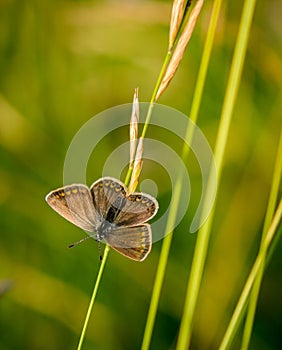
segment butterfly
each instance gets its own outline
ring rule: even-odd
[[[128,193],[126,186],[119,180],[112,177],[103,177],[93,183],[90,188],[82,184],[75,184],[57,189],[52,191],[46,196],[46,200],[50,207],[66,219],[75,225],[88,232],[99,242],[104,241],[111,247],[128,258],[138,261],[142,261],[147,257],[150,252],[152,244],[152,235],[151,226],[146,222],[155,216],[159,207],[157,200],[153,196],[141,192]]]

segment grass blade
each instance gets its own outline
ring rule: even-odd
[[[223,158],[230,126],[232,114],[241,78],[242,70],[246,53],[248,41],[256,0],[246,0],[244,6],[237,39],[230,72],[224,101],[223,105],[221,118],[215,148],[215,157],[218,173],[218,181],[219,183],[223,167]],[[192,333],[192,328],[203,272],[214,214],[214,208],[207,221],[199,230],[196,245],[191,271],[190,278],[188,284],[183,314],[181,322],[177,346],[177,350],[183,350],[188,348]]]
[[[77,348],[77,350],[81,350],[82,349],[82,345],[85,337],[86,331],[89,321],[92,310],[99,286],[100,282],[107,259],[108,254],[110,249],[108,245],[106,245],[105,248],[103,257],[99,270],[95,283],[93,291],[90,302],[88,308],[84,323]]]
[[[161,252],[151,299],[141,349],[144,350],[148,350],[150,345],[156,315],[162,286],[173,234],[173,232],[171,232],[164,238]],[[199,109],[205,81],[208,66],[210,59],[215,34],[216,26],[218,20],[221,4],[221,0],[216,0],[214,4],[213,10],[210,21],[209,28],[204,48],[194,95],[191,109],[190,118],[195,122],[197,121]],[[180,171],[175,186],[175,190],[172,196],[172,201],[174,204],[170,209],[168,220],[166,226],[166,232],[169,232],[171,227],[174,227],[174,223],[176,218],[179,200],[180,200],[182,179],[183,174]],[[182,152],[182,160],[186,164],[189,153],[189,149],[185,142]],[[190,143],[193,136],[192,131],[189,127],[186,132],[185,139],[188,145]]]
[[[270,225],[275,209],[275,207],[279,191],[279,185],[281,181],[282,165],[282,132],[280,138],[277,157],[274,170],[271,190],[263,229],[260,251],[263,249],[263,243],[267,233],[267,230]],[[263,276],[264,271],[265,261],[263,261],[260,268],[256,278],[255,283],[251,295],[245,324],[242,341],[241,350],[247,350],[250,342],[253,326],[256,309],[258,298]]]
[[[240,320],[242,319],[245,308],[246,308],[247,302],[255,280],[261,268],[264,266],[265,258],[268,249],[272,241],[275,237],[276,232],[278,232],[278,228],[281,220],[282,214],[282,199],[281,199],[271,224],[264,239],[262,247],[256,259],[242,292],[238,302],[232,316],[221,344],[218,350],[225,350],[229,349],[235,334],[238,328]]]

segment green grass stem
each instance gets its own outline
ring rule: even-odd
[[[179,202],[180,200],[183,175],[181,171],[178,175],[175,186],[175,190],[172,194],[172,198],[171,202],[174,203],[170,209],[165,232],[170,232],[164,239],[158,265],[150,304],[141,348],[143,350],[148,350],[150,345],[154,325],[162,286],[168,259],[173,233],[171,229],[174,225],[176,219]],[[214,40],[216,25],[218,20],[221,4],[221,0],[216,0],[214,4],[206,40],[200,65],[199,72],[194,94],[191,108],[190,119],[196,123],[202,95],[207,72],[208,65],[210,60],[211,53]],[[185,164],[188,158],[190,148],[188,146],[192,140],[193,132],[193,128],[187,128],[185,136],[185,142],[183,146],[181,158]]]
[[[133,169],[133,166],[130,166],[127,172],[126,177],[124,182],[127,187],[128,185],[129,184]]]
[[[92,295],[90,301],[85,319],[80,338],[77,348],[77,350],[81,350],[82,349],[82,345],[85,337],[86,331],[95,300],[99,286],[102,275],[104,270],[105,264],[107,260],[108,254],[110,249],[108,245],[106,245],[103,256],[95,283]]]
[[[94,305],[97,293],[99,287],[105,264],[107,260],[108,255],[110,248],[108,245],[106,245],[103,256],[102,260],[95,283],[92,295],[90,301],[87,313],[85,319],[80,338],[77,350],[81,350],[82,346],[92,310]],[[141,137],[144,139],[149,125],[154,105],[157,92],[168,64],[171,56],[171,52],[167,52],[154,89],[150,102],[142,132]],[[125,180],[125,185],[128,186],[133,169],[129,166]]]
[[[149,309],[144,332],[141,350],[145,350],[149,349],[155,321],[161,290],[163,283],[165,272],[169,254],[172,239],[173,235],[173,232],[167,231],[170,232],[163,240],[162,247],[153,288]],[[182,176],[180,179],[178,176],[179,181],[176,181],[174,194],[171,202],[173,202],[175,197],[176,200],[174,205],[171,208],[169,212],[168,220],[166,225],[166,229],[173,227],[177,214],[179,200],[176,199],[181,197],[181,188]]]
[[[247,302],[255,280],[259,274],[260,269],[264,266],[266,253],[272,241],[275,237],[276,232],[278,232],[278,228],[281,220],[282,214],[282,198],[275,213],[274,217],[268,230],[258,255],[255,261],[252,269],[249,275],[240,297],[234,311],[220,346],[218,350],[226,350],[230,348],[233,339],[235,335],[241,320],[242,320],[244,312],[246,309]]]
[[[156,96],[162,80],[169,62],[171,57],[171,53],[169,50],[166,55],[162,66],[153,91],[150,102],[148,110],[143,128],[141,136],[141,138],[145,139],[146,134],[150,121],[154,105],[156,101]]]
[[[279,192],[279,185],[281,181],[282,165],[282,132],[280,138],[278,149],[277,158],[275,164],[272,183],[268,205],[263,229],[260,250],[262,250],[267,231],[273,217],[278,196]],[[242,339],[241,350],[247,350],[250,342],[253,326],[257,304],[260,289],[264,272],[265,261],[262,261],[262,263],[255,280],[254,286],[251,293],[248,309],[244,330]]]
[[[231,122],[232,114],[242,74],[242,70],[246,53],[248,41],[256,0],[246,0],[244,4],[243,11],[236,43],[224,100],[218,133],[215,148],[215,158],[218,174],[218,184],[220,180],[223,167],[223,158],[230,126]],[[189,279],[185,301],[183,314],[181,322],[177,346],[177,350],[186,350],[189,346],[191,338],[193,322],[199,293],[208,246],[214,214],[214,208],[203,226],[199,230]],[[207,189],[207,194],[209,193],[209,189]],[[208,183],[208,188],[210,187]]]

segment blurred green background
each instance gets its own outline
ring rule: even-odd
[[[171,1],[98,1],[0,0],[0,7],[0,281],[0,349],[72,349],[76,347],[99,265],[97,244],[93,239],[70,251],[65,247],[83,236],[83,232],[61,218],[46,205],[44,197],[50,190],[62,186],[64,158],[70,142],[79,128],[95,114],[115,105],[131,102],[134,88],[138,85],[140,101],[149,101],[166,51]],[[258,1],[240,89],[229,136],[222,182],[219,189],[213,233],[195,323],[191,349],[216,349],[220,341],[257,252],[269,192],[281,125],[282,95],[281,20],[282,2],[274,1]],[[84,349],[131,350],[140,347],[161,245],[158,241],[145,262],[139,264],[111,251],[102,280],[87,333]],[[200,173],[192,159],[188,166],[192,187],[191,210],[175,231],[152,341],[151,349],[171,349],[175,347],[196,235],[186,234],[201,191]],[[243,2],[226,1],[223,5],[198,123],[213,148]],[[281,349],[282,277],[281,243],[279,243],[264,277],[250,349]],[[189,114],[192,97],[213,2],[207,0],[178,73],[159,102]],[[107,137],[99,146],[87,172],[88,185],[101,176],[104,159],[122,142],[127,140],[127,130],[122,130],[113,137]],[[152,178],[158,185],[158,198],[162,211],[171,197],[169,178],[160,171],[152,171],[149,163],[145,163],[142,178]],[[158,139],[165,136],[151,128],[148,136]],[[180,153],[181,142],[171,142],[170,146]],[[233,348],[238,350],[240,342],[237,336]]]

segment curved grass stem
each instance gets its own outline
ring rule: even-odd
[[[255,5],[255,0],[246,0],[244,6],[234,53],[225,95],[215,148],[214,154],[218,173],[218,184],[220,180],[223,167],[223,158],[232,117],[232,114],[241,78],[242,70],[246,53],[247,46]],[[193,322],[201,284],[207,253],[209,241],[214,214],[215,202],[214,206],[205,224],[199,229],[191,270],[191,272],[187,288],[184,307],[176,349],[179,350],[186,350],[189,346],[192,334]],[[207,192],[209,192],[209,183],[207,187]]]
[[[281,132],[276,161],[274,170],[272,183],[268,205],[263,229],[260,250],[264,249],[263,248],[263,243],[269,226],[273,217],[274,212],[277,199],[279,192],[279,186],[281,181],[282,167],[282,132]],[[263,262],[256,278],[254,286],[251,293],[246,320],[244,328],[243,336],[242,341],[241,350],[247,350],[249,346],[250,341],[252,332],[256,309],[258,298],[263,276],[265,262]]]
[[[174,225],[176,219],[179,202],[180,201],[182,180],[183,178],[183,173],[179,172],[176,182],[174,193],[173,191],[171,202],[175,204],[170,209],[165,231],[166,232],[171,232],[164,238],[158,266],[150,304],[142,343],[141,350],[148,350],[150,345],[155,320],[162,286],[168,259],[171,244],[173,236],[171,229]],[[215,0],[206,40],[204,47],[202,59],[200,65],[199,72],[192,103],[190,117],[191,120],[196,123],[206,76],[214,40],[216,26],[218,19],[221,6],[221,0]],[[185,142],[183,146],[181,157],[184,163],[186,163],[189,155],[189,148],[188,146],[191,142],[193,135],[193,129],[187,128],[185,135]]]
[[[103,256],[95,283],[92,295],[90,301],[85,319],[80,338],[77,348],[77,350],[81,350],[82,349],[82,345],[85,337],[86,331],[95,300],[99,286],[102,275],[104,270],[105,264],[107,260],[108,254],[110,249],[108,245],[106,245]]]
[[[85,319],[80,338],[77,350],[81,350],[82,346],[85,336],[91,313],[93,308],[103,272],[110,248],[108,245],[106,245],[103,256],[102,260],[95,283],[88,309]],[[152,95],[146,117],[141,136],[144,139],[149,125],[156,97],[157,92],[170,59],[171,52],[167,52],[159,75]],[[125,185],[128,186],[132,172],[132,168],[129,167],[125,180]]]
[[[281,221],[282,213],[282,199],[281,199],[272,221],[263,241],[262,246],[251,271],[246,282],[238,302],[236,306],[226,331],[222,341],[220,345],[219,350],[226,350],[230,348],[231,344],[239,325],[241,319],[242,319],[248,300],[251,291],[255,280],[259,274],[260,269],[264,267],[266,255],[272,241],[274,240],[276,233],[279,233],[278,228]]]

